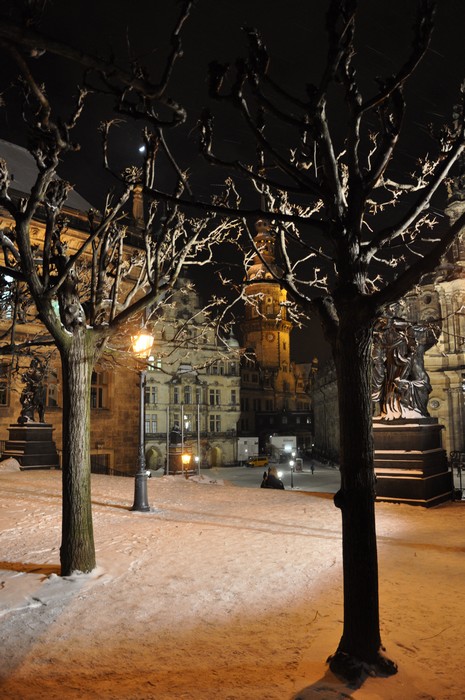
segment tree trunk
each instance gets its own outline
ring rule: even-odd
[[[335,352],[339,401],[341,460],[341,488],[334,499],[342,514],[344,601],[344,622],[343,633],[336,654],[330,659],[330,669],[349,680],[360,678],[365,673],[387,675],[396,672],[395,664],[383,657],[379,626],[378,577],[377,547],[375,521],[375,484],[373,448],[371,384],[371,328],[356,321],[352,312],[349,319],[339,319],[340,323]]]
[[[62,540],[60,552],[61,566],[61,574],[65,576],[77,571],[87,573],[94,569],[96,564],[91,505],[90,460],[90,397],[91,379],[94,362],[94,354],[92,341],[84,330],[74,334],[70,344],[61,351],[63,379],[63,442],[62,465],[63,492],[62,511]]]

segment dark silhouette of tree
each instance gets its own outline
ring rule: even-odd
[[[464,149],[463,104],[456,110],[455,119],[433,134],[428,155],[419,157],[415,172],[407,173],[398,148],[405,116],[404,88],[430,45],[435,5],[428,0],[419,2],[410,55],[394,74],[380,79],[371,94],[362,86],[355,68],[359,59],[355,36],[357,5],[356,0],[331,0],[327,16],[328,56],[319,84],[308,84],[299,98],[273,80],[268,52],[258,31],[248,28],[249,57],[237,60],[234,69],[214,62],[211,66],[211,95],[236,107],[254,138],[258,155],[254,162],[229,161],[221,156],[221,138],[217,142],[213,117],[208,111],[203,114],[201,127],[203,155],[212,163],[251,181],[264,202],[262,215],[275,227],[281,270],[268,269],[308,315],[317,311],[335,361],[339,399],[341,487],[334,500],[342,515],[344,592],[344,630],[337,650],[330,658],[330,669],[349,680],[360,680],[366,674],[388,675],[396,672],[396,664],[384,656],[380,637],[372,423],[371,368],[373,325],[384,305],[399,298],[421,279],[423,274],[434,269],[449,246],[465,225],[464,215],[447,228],[437,226],[429,205]]]
[[[154,314],[167,301],[181,273],[212,262],[214,246],[229,236],[234,225],[229,220],[213,225],[210,217],[188,219],[175,204],[163,204],[157,199],[146,197],[145,209],[133,222],[128,212],[135,196],[139,198],[143,180],[153,182],[158,154],[163,151],[172,167],[173,199],[188,188],[187,179],[167,153],[163,131],[184,121],[185,111],[166,93],[172,68],[181,53],[179,32],[190,11],[191,1],[181,5],[179,20],[171,36],[172,44],[160,82],[151,82],[135,60],[126,73],[112,62],[98,59],[45,38],[41,47],[34,23],[34,7],[42,10],[42,3],[24,3],[29,12],[21,19],[6,16],[1,24],[0,49],[18,69],[24,126],[28,134],[28,149],[34,160],[37,174],[30,193],[14,193],[6,160],[0,159],[0,205],[12,219],[0,232],[3,255],[1,273],[20,280],[61,357],[63,397],[63,501],[62,540],[60,552],[62,575],[91,571],[96,565],[90,495],[90,398],[92,369],[107,351],[130,347],[130,338],[147,312]],[[112,166],[112,151],[108,144],[112,128],[117,126],[114,111],[101,127],[104,166],[113,176],[116,185],[99,212],[90,209],[79,226],[79,236],[72,235],[66,201],[72,186],[58,176],[60,163],[80,148],[72,136],[90,98],[90,86],[79,88],[73,109],[67,117],[57,112],[46,87],[34,77],[35,62],[46,52],[77,61],[87,69],[87,81],[97,80],[117,102],[118,113],[136,121],[144,113],[142,128],[147,151],[143,168],[130,164],[117,172]],[[32,232],[36,221],[43,222],[43,236],[38,245]],[[102,153],[88,154],[96,168],[102,167]]]

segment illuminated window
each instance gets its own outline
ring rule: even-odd
[[[145,433],[148,434],[152,434],[157,433],[157,429],[158,425],[157,416],[156,414],[146,414],[145,419]]]

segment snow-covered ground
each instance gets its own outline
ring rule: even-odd
[[[11,472],[0,467],[0,698],[14,700],[97,699],[126,700],[334,700],[338,698],[409,700],[460,700],[464,697],[465,503],[451,503],[431,510],[391,504],[377,504],[382,634],[387,654],[399,664],[399,674],[389,679],[368,679],[360,689],[348,688],[329,672],[325,661],[340,639],[342,615],[340,516],[329,495],[237,488],[226,482],[195,481],[173,476],[148,480],[151,513],[132,512],[133,479],[92,475],[92,495],[98,568],[90,575],[63,579],[58,575],[61,520],[61,474],[55,471]]]

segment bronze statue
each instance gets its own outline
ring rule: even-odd
[[[424,353],[436,343],[437,325],[430,323],[411,323],[398,315],[400,304],[392,304],[387,307],[385,314],[376,321],[373,332],[372,398],[375,403],[375,415],[385,419],[428,417],[427,405],[431,387],[424,365]]]
[[[34,357],[31,361],[30,366],[22,376],[22,380],[25,385],[20,398],[20,402],[22,406],[21,413],[18,419],[18,423],[22,424],[30,422],[35,422],[35,412],[38,411],[38,422],[43,423],[45,420],[46,387],[44,383],[44,379],[46,372],[46,365],[39,357]]]
[[[175,422],[173,427],[169,434],[169,439],[170,445],[177,445],[181,444],[182,440],[181,429],[180,431],[179,424]]]

